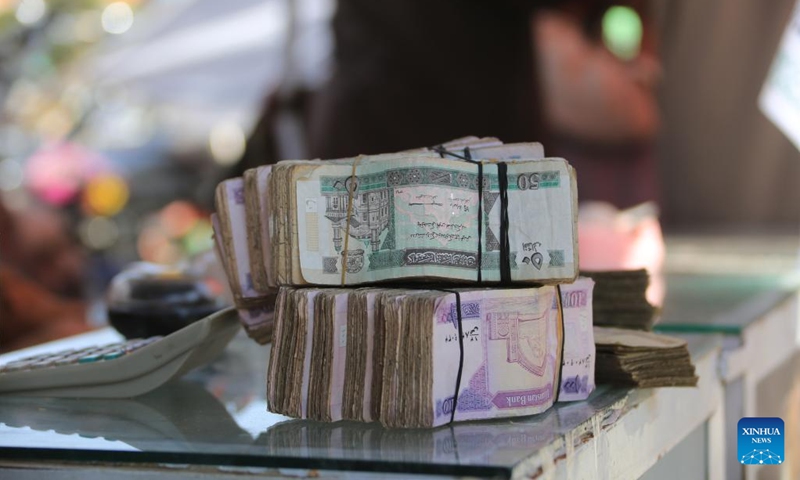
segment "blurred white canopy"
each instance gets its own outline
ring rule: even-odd
[[[178,121],[182,137],[205,142],[213,125],[221,120],[238,123],[246,133],[251,129],[267,95],[283,84],[313,86],[325,80],[332,44],[329,23],[334,7],[333,0],[153,0],[137,12],[132,28],[123,34],[109,39],[90,57],[88,70],[93,88],[114,92],[115,98],[122,92],[155,108],[168,126]],[[291,56],[287,55],[291,31]]]

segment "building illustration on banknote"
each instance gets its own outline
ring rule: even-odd
[[[343,250],[345,234],[355,238],[370,246],[373,253],[378,251],[380,247],[380,238],[382,234],[388,227],[390,218],[390,192],[388,187],[366,190],[359,190],[359,177],[351,177],[333,184],[335,189],[322,192],[326,202],[325,216],[332,224],[333,242],[335,251],[343,256],[344,267],[348,273],[356,273],[364,267],[364,250],[360,248]],[[352,197],[352,206],[348,203]]]
[[[443,204],[443,195],[448,188],[464,189],[474,194],[477,188],[475,176],[441,169],[421,168],[391,170],[352,177],[322,177],[321,195],[325,198],[325,217],[331,224],[331,238],[335,251],[346,264],[347,273],[357,273],[365,264],[365,250],[369,250],[370,269],[417,264],[436,264],[465,267],[473,268],[477,265],[475,255],[471,250],[463,247],[452,249],[446,245],[452,237],[463,238],[446,229],[470,227],[473,219],[462,210],[456,216],[468,218],[467,223],[449,226],[448,220],[454,216],[449,205]],[[412,237],[416,234],[419,242],[432,238],[445,243],[437,248],[432,245],[395,249],[395,224],[398,213],[411,218],[428,218],[428,221],[416,226],[417,232],[408,232]],[[402,208],[395,198],[399,192],[416,195],[414,199],[404,198]],[[333,273],[338,259],[332,257],[326,260],[331,264],[325,271]],[[410,212],[411,208],[422,208],[425,216]],[[362,243],[345,241],[348,235]],[[474,205],[458,205],[463,209]],[[470,254],[467,260],[463,259],[465,253]],[[477,204],[477,197],[469,202]]]

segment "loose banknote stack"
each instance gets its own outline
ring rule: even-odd
[[[644,387],[695,386],[698,380],[691,360],[686,341],[681,339],[655,333],[610,327],[594,327],[594,336],[597,347],[597,381],[603,383]]]
[[[573,281],[577,276],[577,196],[575,172],[565,159],[546,157],[539,143],[504,144],[495,138],[467,137],[433,148],[332,160],[293,160],[248,170],[243,177],[223,181],[216,191],[216,213],[213,219],[217,247],[248,334],[265,343],[269,338],[273,321],[268,308],[279,286],[345,287],[374,285],[427,284],[456,286],[505,284],[551,285]]]
[[[598,326],[605,326],[641,330],[651,330],[658,311],[655,307],[648,302],[646,295],[650,280],[648,271],[644,269],[636,270],[598,271],[581,271],[581,275],[592,278],[595,282],[593,302],[594,308],[594,324]]]
[[[275,327],[268,373],[268,404],[271,411],[294,417],[327,421],[347,420],[378,421],[389,427],[431,427],[457,421],[528,415],[544,412],[556,401],[585,399],[594,388],[594,343],[591,319],[591,280],[582,278],[573,284],[558,287],[491,289],[285,288],[279,290],[275,313]]]

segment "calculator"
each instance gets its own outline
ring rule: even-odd
[[[221,353],[240,328],[237,312],[230,308],[213,314],[166,336],[157,336],[144,339],[134,339],[114,344],[46,353],[9,362],[0,366],[0,394],[16,393],[31,396],[69,397],[78,398],[130,398],[146,393],[174,378],[178,378],[187,372],[211,362]]]

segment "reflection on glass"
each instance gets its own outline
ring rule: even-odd
[[[107,446],[108,450],[120,445],[124,450],[175,449],[179,450],[190,449],[193,442],[224,443],[249,443],[253,438],[240,428],[222,404],[199,383],[176,382],[134,399],[64,399],[12,396],[0,396],[0,423],[12,428],[0,437],[0,445],[7,447],[25,446],[59,448],[49,442],[54,441],[69,449],[93,449],[104,444],[97,442],[63,442],[62,435],[78,435],[85,438],[102,439],[116,444]],[[25,434],[27,427],[35,431],[35,435]]]
[[[329,423],[292,419],[267,412],[264,383],[269,348],[258,346],[244,336],[234,338],[224,356],[206,368],[192,372],[181,380],[134,399],[112,400],[29,398],[8,395],[0,397],[0,450],[11,447],[56,449],[35,453],[51,458],[93,458],[93,450],[134,451],[169,454],[172,462],[300,468],[350,468],[359,460],[372,471],[397,468],[397,464],[416,465],[419,471],[440,473],[456,467],[504,471],[543,448],[554,446],[563,450],[571,442],[576,446],[587,439],[573,433],[578,429],[588,438],[614,422],[628,406],[630,391],[599,386],[588,401],[557,405],[544,414],[518,418],[461,423],[432,429],[388,429],[377,423],[339,422]],[[147,461],[145,456],[125,456],[124,461]],[[556,458],[566,451],[555,451]]]

